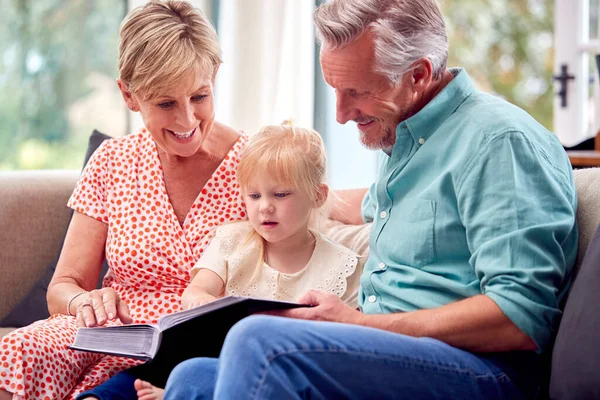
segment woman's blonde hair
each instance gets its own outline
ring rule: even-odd
[[[221,62],[220,49],[215,29],[202,13],[186,1],[167,0],[167,1],[152,0],[142,6],[136,8],[129,13],[121,25],[118,66],[120,79],[127,85],[130,92],[138,93],[146,99],[155,97],[187,76],[197,68],[201,68],[214,74]]]
[[[326,185],[326,168],[327,162],[325,146],[321,137],[315,130],[297,127],[285,121],[282,125],[267,126],[251,137],[242,154],[236,175],[243,193],[257,175],[268,173],[282,185],[288,185],[292,188],[305,193],[312,200],[316,208],[319,198],[324,203],[328,193]],[[265,259],[265,246],[263,238],[253,229],[246,243],[255,242],[259,250],[257,262],[257,272]]]
[[[321,137],[316,131],[304,128],[296,127],[288,123],[264,127],[250,139],[242,154],[237,171],[237,178],[243,192],[257,174],[268,173],[281,184],[287,185],[308,195],[312,201],[316,202],[318,197],[322,197],[327,194],[321,192],[323,188],[321,184],[326,183],[326,166],[327,162],[325,147]]]

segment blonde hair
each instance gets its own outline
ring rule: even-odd
[[[221,62],[220,49],[215,29],[202,13],[186,1],[167,0],[167,1],[152,0],[142,6],[136,8],[129,13],[121,25],[118,66],[120,79],[127,85],[129,91],[140,94],[146,99],[151,99],[183,79],[197,68],[207,69],[213,75]]]
[[[326,150],[321,136],[314,130],[294,126],[289,122],[285,122],[281,125],[265,126],[257,133],[251,137],[241,156],[237,172],[237,180],[244,194],[256,175],[268,173],[282,185],[288,185],[292,188],[306,194],[316,206],[319,197],[324,201],[327,194],[326,184],[327,164]],[[255,241],[259,249],[259,257],[257,261],[259,266],[264,262],[264,239],[254,230],[249,237],[247,241]]]

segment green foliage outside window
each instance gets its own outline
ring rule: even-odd
[[[464,66],[482,90],[494,93],[525,110],[550,130],[552,130],[553,87],[552,83],[553,61],[554,0],[440,0],[447,21],[450,45],[449,66]]]
[[[127,0],[0,0],[0,129],[0,169],[80,168],[89,134],[95,127],[115,137],[127,133],[127,115],[115,83],[119,24],[126,12]],[[482,90],[495,93],[524,109],[552,130],[553,74],[553,0],[440,0],[448,25],[450,44],[449,66],[464,66]],[[596,15],[596,9],[592,8],[591,13]]]
[[[0,169],[80,168],[85,151],[87,139],[93,128],[99,128],[105,111],[100,107],[104,104],[114,104],[119,98],[115,82],[119,25],[125,13],[126,1],[122,0],[0,0],[0,109]],[[118,126],[113,121],[126,121],[125,109],[114,108],[105,118],[109,126]],[[125,132],[110,132],[114,135],[121,135]],[[108,89],[109,84],[116,89]]]

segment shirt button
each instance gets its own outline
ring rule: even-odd
[[[419,144],[423,145],[425,143],[425,139],[423,138],[419,138],[418,143],[419,141]]]
[[[387,217],[387,213],[386,211],[382,211],[380,214],[380,216],[383,220],[384,219]]]
[[[386,267],[385,263],[382,262],[378,264],[379,269],[384,269]]]
[[[371,303],[374,303],[376,300],[376,296],[374,295],[372,295],[368,297],[368,301]]]

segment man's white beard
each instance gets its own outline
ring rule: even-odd
[[[366,148],[370,150],[382,150],[387,153],[390,154],[394,144],[395,140],[390,136],[389,132],[386,131],[386,136],[382,137],[379,141],[374,143],[371,139],[370,141],[366,133],[358,129],[359,131],[361,144]]]

